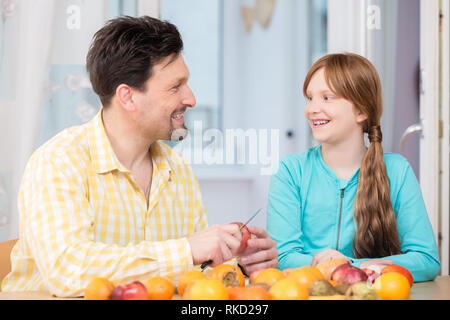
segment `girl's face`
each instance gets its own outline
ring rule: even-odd
[[[328,86],[325,79],[325,72],[323,67],[314,74],[307,88],[307,103],[304,112],[312,129],[314,139],[320,143],[335,144],[339,143],[357,135],[363,135],[362,124],[368,117],[354,107],[353,103],[349,101],[337,96]]]

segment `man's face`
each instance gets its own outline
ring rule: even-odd
[[[194,107],[196,103],[195,96],[187,84],[189,76],[189,71],[181,54],[175,57],[171,56],[167,57],[153,67],[152,75],[147,81],[145,85],[146,90],[142,92],[135,91],[133,95],[133,101],[138,110],[135,120],[138,125],[140,130],[145,137],[150,137],[157,140],[170,140],[174,131],[178,129],[186,129],[184,122],[184,113],[186,109]]]

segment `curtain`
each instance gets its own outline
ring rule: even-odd
[[[0,240],[6,240],[18,237],[18,216],[16,203],[17,193],[23,171],[27,161],[37,143],[36,138],[38,134],[46,83],[52,42],[51,31],[53,27],[56,0],[37,1],[1,0],[2,13],[1,54],[1,75],[0,79],[2,90],[0,94],[0,190]]]
[[[31,155],[36,149],[65,128],[87,122],[97,113],[101,106],[100,101],[93,91],[85,67],[85,58],[94,33],[101,28],[108,19],[123,15],[136,15],[137,2],[132,0],[99,0],[93,1],[75,0],[0,0],[1,19],[0,30],[0,211],[0,241],[17,238],[19,229],[19,216],[17,208],[17,195],[24,169]]]

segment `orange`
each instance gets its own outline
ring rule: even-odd
[[[90,300],[109,300],[113,291],[115,287],[113,283],[106,278],[98,277],[91,280],[85,289],[84,294],[85,299]]]
[[[149,300],[171,300],[174,294],[175,288],[171,281],[163,277],[157,276],[145,280],[143,283],[147,290],[149,296]]]
[[[184,294],[183,299],[192,300],[228,300],[229,298],[228,292],[226,288],[219,280],[213,279],[201,279],[190,284],[185,295]]]
[[[185,272],[184,272],[181,276],[178,282],[177,289],[180,296],[182,297],[187,286],[191,283],[201,279],[206,279],[207,277],[205,274],[197,270],[193,270]]]
[[[283,279],[285,277],[281,271],[277,269],[273,268],[267,268],[258,273],[254,280],[255,282],[253,283],[264,283],[270,286],[272,285],[279,280]]]
[[[330,280],[332,272],[339,266],[343,264],[348,263],[349,262],[343,259],[330,259],[321,262],[316,265],[315,267],[324,275],[325,279]]]
[[[309,297],[308,293],[304,287],[299,284],[296,280],[288,278],[279,280],[269,288],[269,292],[273,300],[307,300]]]
[[[255,283],[256,276],[262,271],[266,269],[258,269],[260,270],[256,270],[251,273],[249,279],[249,283],[251,284]]]
[[[291,279],[295,280],[307,290],[309,290],[310,285],[315,281],[317,280],[324,279],[324,275],[317,268],[310,266],[305,266],[297,269],[289,273],[287,277]]]
[[[270,295],[264,288],[260,287],[229,287],[228,289],[229,299],[232,300],[271,300],[271,296]]]
[[[396,272],[388,272],[380,275],[375,281],[373,285],[373,288],[382,300],[408,300],[410,295],[410,284],[407,278],[401,274]]]
[[[245,285],[245,278],[241,270],[237,267],[233,265],[226,264],[222,264],[213,268],[208,275],[208,278],[214,279],[218,280],[228,287],[229,286],[234,287],[239,286],[241,287]]]
[[[396,272],[401,274],[405,276],[408,280],[410,284],[410,288],[411,286],[412,288],[414,281],[413,277],[410,271],[406,268],[402,266],[393,264],[395,265],[390,265],[385,267],[381,270],[381,274],[387,273],[390,272]]]

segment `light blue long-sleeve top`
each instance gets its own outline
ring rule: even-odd
[[[352,249],[352,242],[355,231],[355,222],[353,218],[353,206],[356,195],[358,183],[359,168],[348,181],[339,179],[333,171],[324,163],[320,145],[300,154],[291,154],[281,160],[277,173],[272,176],[267,211],[267,230],[272,239],[276,241],[279,254],[279,269],[294,268],[312,264],[313,255],[326,249],[337,250],[354,261],[353,265],[359,266],[361,262],[371,259],[355,259]],[[402,254],[387,257],[383,257],[410,270],[416,282],[433,280],[440,271],[440,261],[437,247],[432,228],[427,213],[418,181],[410,165],[403,156],[392,153],[385,153],[384,158],[390,184],[390,195],[397,222]]]

